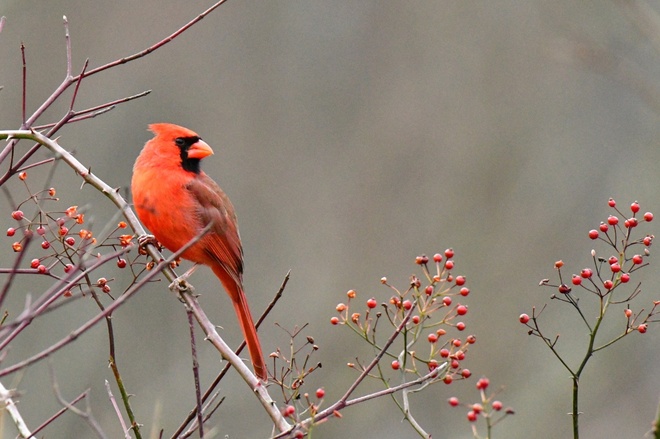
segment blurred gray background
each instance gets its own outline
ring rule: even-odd
[[[464,364],[475,373],[472,380],[436,386],[413,398],[413,413],[434,437],[471,438],[465,409],[448,407],[447,397],[477,402],[476,378],[488,375],[494,388],[506,387],[498,397],[517,412],[495,429],[494,438],[570,437],[570,380],[553,356],[518,323],[518,315],[549,302],[553,289],[537,287],[540,278],[553,277],[553,261],[564,259],[567,275],[589,265],[592,247],[610,253],[586,235],[611,213],[606,201],[613,196],[624,209],[637,198],[645,210],[658,212],[658,81],[660,55],[649,36],[639,31],[639,21],[622,2],[526,1],[230,1],[168,45],[146,57],[87,79],[82,84],[76,106],[79,110],[151,88],[151,95],[121,106],[101,117],[64,128],[59,141],[109,184],[128,189],[132,164],[147,138],[146,125],[167,120],[196,130],[217,152],[205,162],[205,170],[227,191],[237,208],[246,258],[245,284],[253,311],[260,315],[290,268],[293,275],[283,298],[261,331],[265,352],[288,347],[288,336],[273,323],[289,328],[309,323],[305,331],[321,348],[314,358],[324,364],[306,383],[309,393],[323,385],[329,402],[338,398],[357,375],[344,365],[358,357],[367,362],[372,352],[345,328],[330,327],[329,320],[348,289],[357,289],[359,299],[390,297],[378,279],[386,275],[392,284],[405,288],[417,254],[456,249],[456,273],[468,276],[468,330],[478,337]],[[27,46],[29,115],[63,80],[65,65],[63,13],[70,22],[76,72],[88,56],[91,68],[141,50],[162,39],[209,6],[211,1],[117,1],[109,2],[3,0],[0,11],[8,20],[0,39],[0,128],[19,128],[21,121],[21,40]],[[162,283],[149,286],[115,313],[117,359],[144,433],[172,432],[194,403],[186,313]],[[644,335],[634,334],[593,358],[582,379],[582,438],[642,438],[651,426],[660,390],[657,326]],[[93,413],[111,437],[123,436],[102,382],[113,379],[107,365],[107,341],[103,324],[51,358],[60,388],[68,399],[91,387]],[[345,411],[343,419],[330,421],[314,431],[314,437],[416,437],[389,399],[385,398]],[[244,385],[232,373],[219,389],[227,399],[211,423],[221,438],[264,438],[270,436],[269,420]],[[83,300],[37,322],[14,343],[2,366],[12,364],[61,338],[98,311],[92,300]],[[58,409],[45,361],[2,382],[21,391],[20,408],[30,426],[36,426]],[[87,205],[87,218],[100,229],[113,215],[113,207],[62,166],[55,179],[64,205]],[[549,335],[561,332],[560,350],[574,363],[584,350],[586,331],[571,308],[552,302],[542,321]],[[203,304],[230,344],[238,343],[234,313],[209,270],[199,270],[194,277]],[[90,429],[69,413],[53,423],[45,438],[93,437]],[[656,264],[633,277],[643,283],[643,294],[632,305],[636,310],[659,298]],[[205,344],[200,349],[203,381],[208,382],[219,367],[218,354]],[[43,291],[33,280],[16,287],[7,305],[13,314],[20,310],[26,293]],[[602,335],[616,335],[624,324],[622,309],[615,309]],[[12,264],[11,239],[3,238],[0,266]],[[41,122],[58,120],[69,104],[64,98]],[[6,196],[1,203],[4,228],[12,225]],[[585,314],[595,316],[595,301],[583,294]],[[25,194],[20,184],[7,185],[18,200]],[[14,428],[5,420],[3,437],[14,437]],[[121,290],[123,272],[117,271],[116,292]],[[659,3],[639,2],[658,13]],[[654,233],[655,222],[637,232]],[[357,395],[379,388],[369,383]]]

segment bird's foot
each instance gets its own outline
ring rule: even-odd
[[[190,293],[190,294],[194,293],[194,287],[185,279],[188,277],[184,275],[177,278],[169,285],[169,289],[173,292],[178,294],[185,293]]]
[[[139,236],[137,241],[140,247],[143,247],[150,244],[155,246],[160,249],[160,245],[159,243],[156,239],[154,235],[146,234]]]

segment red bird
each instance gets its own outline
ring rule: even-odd
[[[138,217],[164,247],[174,253],[198,235],[207,225],[212,224],[210,231],[180,256],[195,263],[209,266],[220,280],[232,300],[250,355],[256,376],[267,381],[267,372],[260,344],[242,285],[243,255],[234,207],[227,196],[217,184],[199,168],[202,159],[213,154],[213,150],[194,132],[181,126],[165,123],[159,123],[148,126],[156,136],[146,143],[134,165],[132,181],[132,197]]]

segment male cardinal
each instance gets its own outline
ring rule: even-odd
[[[197,236],[210,223],[211,229],[198,241],[182,253],[181,257],[195,263],[209,266],[220,280],[232,300],[250,355],[256,375],[263,380],[267,380],[267,372],[260,344],[242,285],[243,253],[234,209],[228,197],[212,179],[200,169],[200,161],[214,152],[195,132],[180,126],[166,123],[157,123],[149,126],[155,137],[146,143],[134,165],[132,181],[132,196],[138,217],[164,247],[175,252]]]

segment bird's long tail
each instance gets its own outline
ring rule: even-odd
[[[213,267],[213,271],[220,280],[230,296],[240,325],[246,342],[255,374],[262,380],[268,380],[267,371],[256,328],[254,324],[243,288],[232,279],[222,267]]]

